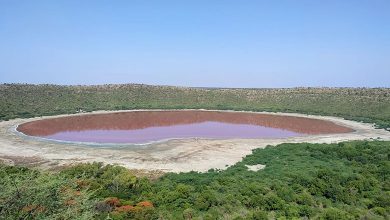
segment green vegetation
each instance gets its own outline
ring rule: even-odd
[[[206,173],[193,172],[176,174],[170,173],[156,180],[151,180],[134,176],[132,172],[122,167],[97,163],[73,166],[58,172],[39,171],[21,167],[0,165],[0,219],[185,219],[292,219],[296,218],[313,219],[390,219],[390,142],[378,141],[357,141],[334,144],[287,144],[255,150],[240,162],[224,170],[211,170]],[[361,88],[233,89],[215,89],[136,85],[72,86],[5,84],[0,86],[0,120],[8,120],[13,118],[72,113],[79,111],[138,109],[174,109],[191,108],[294,112],[335,116],[375,123],[380,127],[390,129],[390,89],[384,88],[371,89]],[[256,172],[250,171],[244,165],[266,164],[264,169]]]
[[[293,112],[344,117],[348,119],[375,123],[380,127],[390,129],[390,88],[384,88],[369,89],[365,88],[305,88],[283,89],[220,89],[192,88],[127,84],[123,85],[80,86],[35,85],[11,84],[2,84],[0,88],[0,120],[6,120],[19,117],[23,118],[36,116],[75,113],[80,109],[84,111],[106,110],[143,109],[177,109],[190,108],[246,110],[257,111],[270,111]]]
[[[390,212],[390,142],[376,141],[357,141],[334,144],[287,144],[255,150],[240,162],[224,170],[211,170],[206,173],[193,172],[177,174],[167,174],[159,179],[152,181],[145,178],[137,178],[124,168],[110,165],[104,166],[98,163],[77,165],[56,173],[41,172],[24,168],[0,165],[0,218],[7,219],[88,219],[92,218],[101,219],[186,219],[265,219],[269,218],[288,219],[299,218],[322,219],[389,219]],[[256,172],[248,171],[245,165],[254,165],[261,164],[267,165],[264,169]]]

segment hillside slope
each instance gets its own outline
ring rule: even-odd
[[[31,85],[27,84],[2,84],[0,88],[0,120],[6,120],[19,117],[29,117],[70,113],[75,113],[81,109],[85,111],[106,110],[143,109],[177,109],[190,108],[246,110],[259,111],[270,111],[295,112],[322,115],[338,116],[350,119],[376,123],[379,127],[390,128],[390,88],[302,88],[280,89],[234,89],[212,88],[193,88],[166,86],[155,86],[135,84],[88,86]]]

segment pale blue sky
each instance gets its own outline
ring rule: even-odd
[[[384,0],[246,0],[201,0],[185,1],[181,0],[141,1],[84,1],[56,0],[40,1],[0,0],[0,83],[18,82],[23,83],[88,84],[123,83],[136,83],[216,87],[284,87],[307,86],[347,86],[390,87],[390,0]]]

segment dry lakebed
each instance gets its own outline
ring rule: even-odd
[[[383,129],[375,129],[374,125],[333,117],[308,115],[289,113],[249,112],[202,110],[133,110],[129,111],[100,111],[70,115],[48,116],[26,119],[17,119],[0,122],[0,159],[9,164],[21,164],[48,169],[84,162],[91,162],[95,161],[121,165],[131,169],[165,172],[206,171],[212,168],[223,169],[239,161],[254,149],[282,143],[333,143],[342,141],[375,139],[390,140],[390,132]]]

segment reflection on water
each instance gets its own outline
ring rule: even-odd
[[[95,130],[73,131],[68,131],[56,133],[52,135],[44,136],[47,138],[59,140],[83,142],[110,143],[143,143],[175,138],[194,138],[198,137],[207,138],[217,138],[221,139],[234,138],[281,138],[295,136],[300,134],[291,131],[254,125],[238,124],[233,124],[217,122],[202,122],[200,123],[153,127],[131,130]]]
[[[190,137],[211,138],[266,138],[287,137],[296,136],[302,134],[326,134],[351,132],[351,129],[337,125],[332,122],[314,119],[297,117],[262,114],[231,112],[191,111],[138,111],[134,112],[113,113],[105,114],[92,114],[86,115],[65,117],[35,121],[26,123],[19,126],[18,130],[28,135],[45,137],[59,140],[88,142],[109,143],[140,143],[172,138],[186,138]]]

